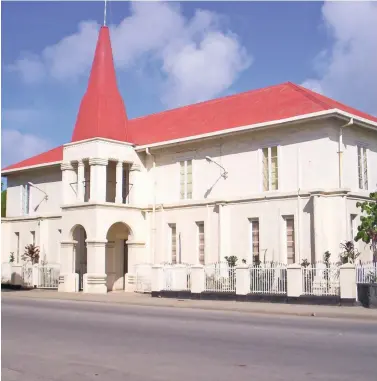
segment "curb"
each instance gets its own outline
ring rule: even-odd
[[[203,310],[204,311],[234,312],[246,314],[250,314],[282,316],[310,317],[321,318],[346,319],[369,321],[377,322],[377,314],[371,314],[367,313],[363,314],[357,314],[346,312],[342,312],[340,313],[336,311],[329,313],[330,312],[316,311],[313,308],[313,312],[304,311],[272,310],[258,308],[253,310],[243,308],[239,305],[235,305],[231,307],[200,305],[193,305],[181,303],[165,303],[161,304],[152,303],[148,303],[147,299],[144,301],[126,300],[128,301],[106,300],[89,300],[70,297],[60,298],[54,298],[53,296],[41,297],[32,294],[26,295],[7,295],[6,293],[2,293],[2,297],[13,299],[17,298],[39,300],[80,302],[93,303],[98,303],[112,305],[126,305],[146,307],[160,307]],[[184,301],[178,299],[175,301],[177,302]],[[353,307],[357,309],[362,307]],[[335,308],[342,308],[340,307],[332,307]]]

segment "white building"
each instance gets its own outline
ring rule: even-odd
[[[128,121],[123,102],[117,88],[108,28],[101,27],[87,92],[82,100],[71,142],[44,153],[3,169],[2,174],[8,180],[7,217],[2,219],[2,262],[8,262],[10,253],[14,253],[16,262],[20,262],[24,246],[34,242],[40,247],[42,259],[61,264],[60,291],[76,291],[78,274],[88,274],[83,279],[85,292],[105,293],[109,290],[130,289],[129,283],[136,264],[170,262],[211,263],[230,255],[252,262],[256,258],[290,263],[320,260],[327,249],[331,252],[334,260],[338,259],[340,241],[354,238],[360,212],[355,203],[368,199],[369,192],[377,188],[377,118],[368,115],[296,85],[288,83],[184,107]],[[370,249],[361,242],[358,246],[365,260],[371,258]]]

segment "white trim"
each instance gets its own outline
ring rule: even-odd
[[[134,146],[134,144],[129,142],[125,142],[111,139],[99,137],[93,137],[95,138],[91,138],[73,142],[68,142],[70,143],[63,144],[63,148],[71,146],[80,145],[80,144],[95,141],[101,141],[113,143],[121,145]]]
[[[39,168],[50,166],[61,165],[63,161],[61,160],[62,161],[58,161],[40,164],[23,167],[18,168],[14,168],[2,171],[1,175],[4,176],[4,174],[8,174],[10,173],[24,171]]]

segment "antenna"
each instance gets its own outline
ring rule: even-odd
[[[105,0],[104,3],[104,20],[103,25],[106,26],[106,21],[107,5],[107,0]]]

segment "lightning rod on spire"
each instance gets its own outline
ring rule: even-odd
[[[105,0],[104,3],[104,20],[103,25],[106,26],[106,21],[107,5],[107,0]]]

